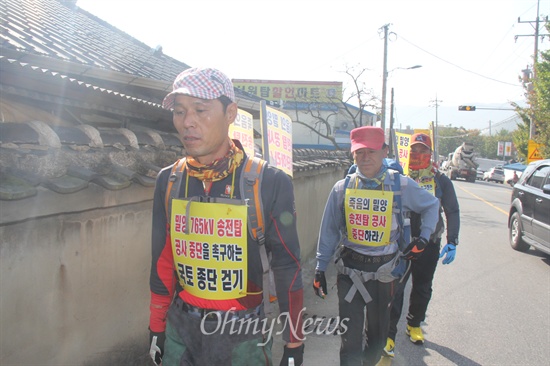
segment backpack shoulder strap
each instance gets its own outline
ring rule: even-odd
[[[439,199],[441,200],[443,194],[440,180],[441,172],[438,170],[437,169],[434,175],[435,191],[435,196]]]
[[[247,158],[244,166],[241,181],[240,179],[241,198],[245,199],[249,208],[248,211],[249,234],[263,246],[265,242],[265,238],[263,212],[263,203],[261,197],[261,186],[263,178],[263,173],[267,161],[255,157]]]
[[[352,178],[356,179],[357,175],[356,170],[357,167],[355,163],[349,170],[345,178],[343,189],[343,194],[342,201],[343,203],[345,202],[345,194],[346,190],[348,187]],[[341,209],[342,215],[342,219],[345,227],[347,224],[345,214],[345,204],[344,204],[343,204]]]
[[[348,187],[351,181],[353,180],[354,181],[350,184],[354,184],[358,178],[357,179],[358,175],[356,168],[352,171],[350,170],[345,177],[345,179],[343,188],[344,192]]]
[[[393,191],[394,195],[395,206],[394,209],[398,219],[400,233],[398,241],[398,245],[401,251],[405,250],[410,242],[410,219],[406,219],[403,212],[402,207],[401,175],[398,170],[389,169],[388,171],[392,173],[391,179],[392,181],[391,190]]]
[[[241,198],[244,198],[248,206],[248,225],[249,235],[257,241],[259,246],[259,250],[262,267],[262,280],[263,296],[264,314],[272,314],[272,307],[270,301],[270,263],[265,244],[265,225],[263,215],[263,203],[261,195],[261,185],[263,178],[263,174],[267,162],[257,157],[248,157],[245,162],[240,182]]]
[[[186,159],[182,158],[177,161],[173,166],[168,180],[166,192],[165,197],[165,204],[166,216],[169,224],[171,221],[171,200],[179,196],[179,191],[181,187],[181,178],[185,169],[186,164]],[[174,183],[179,182],[178,185]]]
[[[398,217],[402,218],[402,210],[401,193],[402,195],[401,188],[401,183],[400,174],[397,170],[390,169],[387,171],[391,173],[391,174],[390,178],[392,183],[391,184],[391,190],[394,194],[394,200],[396,203],[396,207],[393,209],[397,210]],[[400,220],[399,224],[401,225],[402,224],[401,219]]]

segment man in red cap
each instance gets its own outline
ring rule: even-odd
[[[409,176],[413,179],[423,188],[438,199],[445,214],[446,220],[444,220],[440,210],[439,220],[435,231],[431,236],[422,256],[411,264],[411,269],[406,275],[398,289],[392,305],[388,338],[384,350],[385,356],[394,357],[395,341],[397,326],[402,311],[405,286],[410,275],[412,274],[412,286],[407,317],[407,326],[405,331],[411,341],[416,344],[423,344],[424,336],[420,324],[424,321],[428,305],[431,298],[433,278],[439,258],[444,257],[442,264],[449,264],[454,260],[458,243],[459,225],[460,227],[459,206],[453,184],[447,176],[439,172],[433,165],[431,159],[432,155],[431,140],[427,134],[418,133],[411,136],[411,151],[409,157]],[[413,212],[411,216],[411,230],[412,236],[418,235],[421,226],[420,215]],[[445,221],[447,222],[447,242],[440,254],[441,237],[445,229]]]
[[[336,267],[338,271],[337,284],[341,325],[346,330],[341,333],[340,365],[376,365],[381,356],[387,337],[390,307],[398,279],[403,275],[405,259],[414,260],[420,256],[436,226],[439,206],[437,199],[412,180],[389,168],[384,162],[388,152],[383,130],[377,127],[367,126],[351,130],[351,151],[358,170],[335,184],[328,198],[322,219],[317,250],[317,263],[314,284],[314,293],[323,298],[328,294],[325,271],[332,257],[338,249]],[[420,213],[422,220],[420,234],[409,244],[405,244],[403,215],[406,210]]]

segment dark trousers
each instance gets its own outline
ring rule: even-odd
[[[220,319],[206,320],[183,310],[181,299],[177,299],[171,306],[168,313],[164,354],[162,366],[273,366],[271,350],[273,339],[268,339],[260,332],[254,334],[254,329],[262,330],[263,323],[257,318],[259,326],[247,328],[246,323],[240,329],[239,320],[234,322],[234,327]],[[257,345],[267,343],[263,346]]]
[[[388,337],[395,340],[397,329],[397,325],[402,313],[404,298],[404,290],[409,277],[412,276],[412,285],[409,303],[409,309],[407,317],[407,323],[412,327],[419,327],[422,321],[424,321],[429,302],[432,294],[432,286],[434,274],[438,263],[440,250],[440,239],[435,242],[430,241],[423,253],[416,261],[412,261],[410,270],[398,287],[392,305],[390,315],[390,321]]]
[[[347,330],[341,335],[340,366],[347,366],[376,365],[380,359],[387,336],[389,320],[389,313],[396,282],[384,283],[372,280],[367,282],[365,286],[373,300],[366,305],[361,295],[357,292],[350,303],[344,299],[353,283],[348,275],[339,274],[337,278],[337,284],[339,303],[339,311],[340,319],[350,319],[346,322]],[[355,266],[355,265],[344,260],[346,266],[360,269],[366,272],[374,272],[382,263]]]

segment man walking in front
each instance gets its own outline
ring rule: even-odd
[[[192,68],[184,71],[174,80],[173,91],[163,100],[163,108],[173,110],[173,122],[185,149],[186,156],[160,172],[157,178],[153,206],[150,323],[151,355],[154,361],[165,366],[182,365],[272,365],[270,334],[262,327],[269,298],[269,290],[264,283],[270,267],[273,271],[280,311],[287,316],[283,336],[285,342],[283,358],[280,365],[286,366],[292,357],[295,365],[302,365],[303,354],[301,313],[303,305],[303,293],[293,188],[291,178],[279,169],[265,165],[261,189],[253,198],[255,206],[263,205],[263,222],[249,234],[251,202],[246,203],[245,195],[263,175],[257,173],[254,179],[248,179],[248,163],[256,161],[245,154],[240,142],[229,138],[228,131],[237,114],[233,84],[226,75],[215,69]],[[255,174],[264,165],[259,160]]]

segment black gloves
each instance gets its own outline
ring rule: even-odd
[[[428,244],[427,240],[421,237],[418,237],[413,240],[405,250],[403,254],[404,257],[409,260],[414,260],[418,259]]]
[[[284,349],[284,353],[280,363],[280,366],[302,366],[303,362],[304,344],[300,346],[295,348],[288,348],[285,344]],[[289,364],[289,359],[292,358],[294,362]],[[324,277],[324,272],[320,272],[323,273],[323,279]]]
[[[160,365],[162,358],[164,350],[165,336],[165,332],[154,332],[150,330],[149,341],[150,339],[150,349],[149,353],[156,365]]]
[[[327,289],[327,285],[324,271],[322,271],[316,270],[315,276],[313,284],[313,288],[316,295],[322,298],[326,298],[325,297],[328,293]]]

